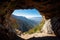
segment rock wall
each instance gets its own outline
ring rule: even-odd
[[[51,20],[52,19],[47,19],[49,20],[46,20],[44,25],[42,29],[41,28],[41,32],[49,34],[53,34],[54,33],[52,29]]]
[[[51,21],[52,29],[56,35],[60,36],[60,17],[54,17],[50,19],[52,20]]]

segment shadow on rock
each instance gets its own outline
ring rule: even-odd
[[[7,29],[0,27],[0,40],[25,40],[19,37],[13,32],[9,32]]]
[[[57,37],[47,36],[45,37],[36,37],[38,38],[34,37],[27,40],[60,40],[60,37]]]

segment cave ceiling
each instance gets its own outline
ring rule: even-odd
[[[35,8],[40,12],[41,12],[42,15],[51,17],[55,16],[60,16],[60,2],[59,0],[0,0],[0,16],[8,14],[10,14],[16,9],[31,9]],[[59,14],[59,15],[58,15],[58,14]]]

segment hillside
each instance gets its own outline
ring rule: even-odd
[[[42,18],[43,17],[32,17],[28,19],[35,21],[37,25],[38,24],[41,22]]]
[[[30,19],[28,19],[22,16],[18,16],[12,15],[13,18],[15,18],[19,26],[18,29],[24,32],[29,30],[33,28],[38,24],[40,23],[34,20],[36,19],[33,20],[32,18]],[[37,18],[36,20],[38,20]]]

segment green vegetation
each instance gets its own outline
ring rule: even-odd
[[[12,26],[14,28],[18,28],[18,24],[17,23],[13,23]]]
[[[45,22],[42,20],[39,25],[36,26],[27,32],[24,33],[28,33],[31,34],[36,32],[40,32],[40,31],[43,26]]]

